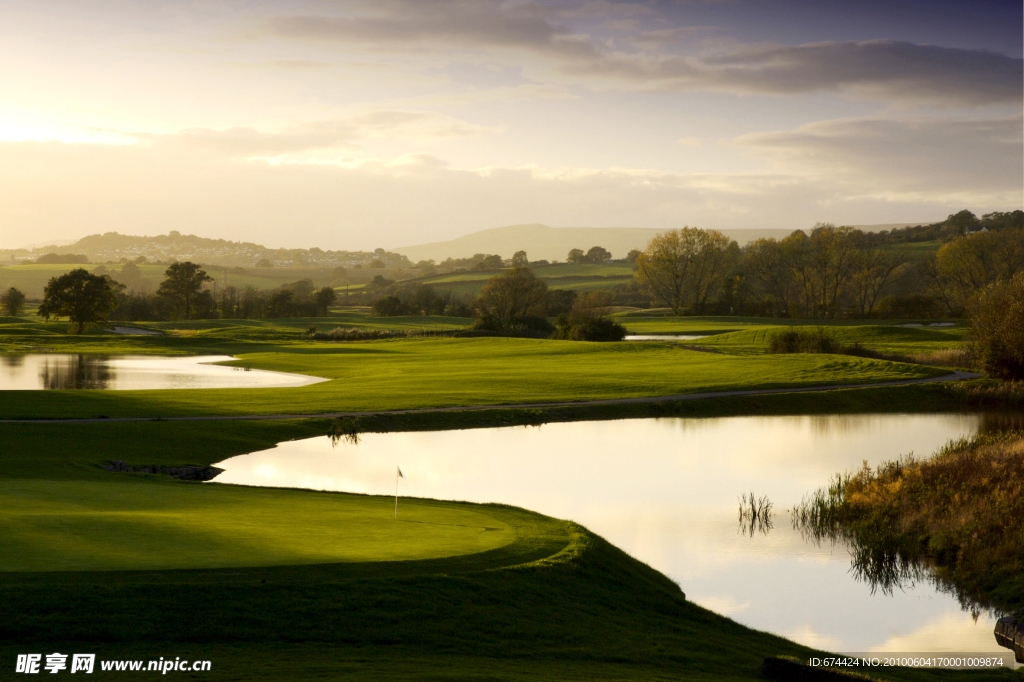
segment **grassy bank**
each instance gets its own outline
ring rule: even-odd
[[[926,566],[940,582],[951,586],[964,602],[1007,612],[1024,610],[1024,531],[1019,520],[1024,517],[1024,433],[1011,431],[952,441],[929,458],[921,460],[909,455],[898,460],[837,477],[827,490],[823,489],[798,512],[810,531],[825,535],[837,534],[853,540],[857,553],[855,566],[884,589],[897,586],[906,577],[914,578]]]

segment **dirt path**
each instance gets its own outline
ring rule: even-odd
[[[348,417],[375,415],[393,415],[474,411],[494,409],[526,409],[560,407],[575,407],[697,400],[712,398],[787,393],[819,392],[844,389],[895,386],[914,384],[956,381],[978,378],[983,375],[958,371],[951,374],[928,378],[891,381],[878,383],[815,386],[772,389],[754,389],[631,398],[605,399],[581,401],[521,403],[386,410],[258,415],[223,415],[167,417],[110,417],[38,419],[0,419],[0,423],[101,423],[163,421],[209,421],[276,420]]]

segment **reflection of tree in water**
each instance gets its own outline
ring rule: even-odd
[[[24,355],[14,354],[15,355],[0,354],[0,364],[6,367],[10,367],[15,368],[24,366],[25,359]]]
[[[43,389],[107,389],[111,381],[115,378],[115,374],[109,365],[107,358],[85,355],[48,357],[40,369],[40,377]]]
[[[898,539],[894,533],[887,532],[877,533],[854,532],[839,523],[824,510],[810,510],[807,502],[792,509],[791,518],[793,528],[798,531],[806,542],[819,546],[826,541],[834,545],[844,545],[851,556],[851,572],[855,579],[868,585],[872,595],[879,591],[888,596],[921,583],[931,584],[938,592],[953,595],[964,611],[968,611],[976,621],[983,611],[991,614],[1000,612],[982,595],[970,593],[951,581],[945,571]]]
[[[336,447],[339,442],[345,442],[351,445],[358,445],[360,441],[360,426],[357,418],[348,417],[336,418],[332,423],[327,434],[331,440],[332,447]]]

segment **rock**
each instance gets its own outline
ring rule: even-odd
[[[999,619],[996,624],[994,632],[996,640],[999,645],[1014,651],[1015,657],[1017,663],[1024,663],[1024,623],[1012,616],[1008,616]]]

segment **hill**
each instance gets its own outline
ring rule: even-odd
[[[165,235],[147,236],[125,235],[114,232],[90,235],[69,244],[44,246],[30,251],[26,249],[0,251],[0,259],[15,262],[32,261],[47,253],[64,254],[84,254],[91,263],[118,263],[130,261],[166,263],[189,260],[207,265],[214,264],[229,266],[253,267],[260,265],[271,267],[340,267],[367,266],[377,259],[390,268],[411,267],[410,263],[402,256],[379,249],[373,252],[359,251],[325,251],[319,248],[303,249],[272,249],[255,243],[206,238],[172,231]]]
[[[622,258],[632,249],[643,249],[651,238],[666,230],[649,228],[602,228],[568,227],[554,228],[541,224],[525,224],[486,229],[448,241],[394,248],[394,252],[406,256],[412,261],[429,260],[442,261],[447,258],[466,258],[478,253],[497,254],[509,259],[516,251],[525,250],[531,260],[565,260],[567,253],[574,248],[586,250],[593,246],[601,246],[609,250],[615,258]],[[790,230],[764,229],[734,229],[721,232],[742,245],[763,237],[783,238]],[[918,223],[891,224],[854,226],[866,232],[876,232]]]

